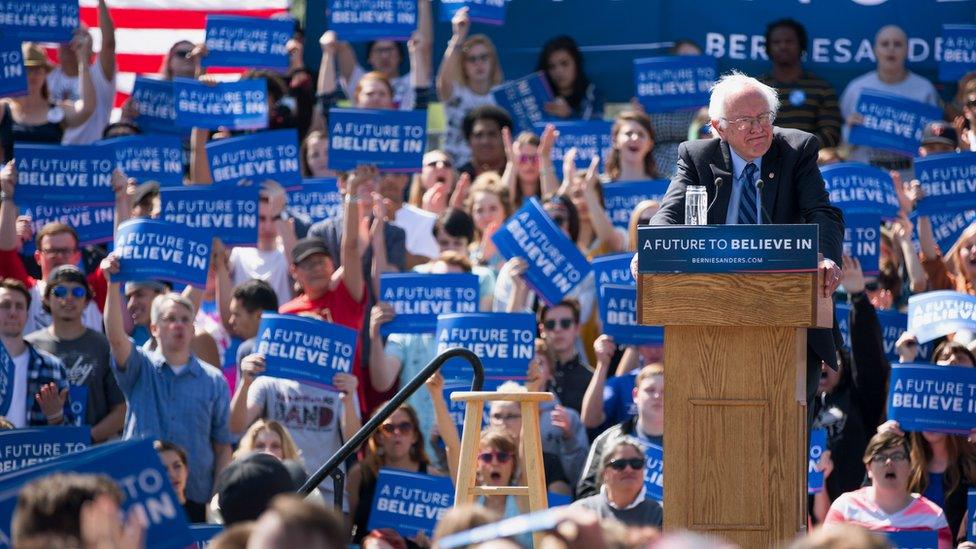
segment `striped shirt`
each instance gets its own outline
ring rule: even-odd
[[[833,147],[838,145],[840,141],[841,119],[836,92],[828,82],[804,70],[797,81],[788,83],[777,81],[770,72],[758,77],[762,82],[777,89],[780,105],[775,122],[776,126],[806,131],[817,136],[822,147]]]
[[[949,549],[953,546],[951,533],[942,509],[919,494],[911,494],[912,502],[900,511],[890,514],[881,509],[873,500],[871,495],[872,487],[865,487],[858,490],[842,494],[832,504],[824,521],[824,526],[828,528],[830,524],[849,523],[871,531],[886,532],[917,531],[936,531],[938,535],[938,549]]]

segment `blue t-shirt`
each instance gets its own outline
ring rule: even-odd
[[[940,507],[944,505],[945,501],[944,484],[944,473],[930,473],[928,475],[928,484],[923,496],[931,501]]]

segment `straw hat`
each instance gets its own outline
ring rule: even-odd
[[[29,42],[23,42],[22,46],[23,62],[25,67],[43,67],[48,71],[52,70],[52,66],[43,49],[35,43]]]

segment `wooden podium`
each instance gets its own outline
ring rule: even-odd
[[[807,328],[832,326],[832,300],[820,298],[818,272],[799,273],[709,274],[640,274],[638,282],[638,323],[665,326],[664,529],[671,530],[688,529],[729,539],[744,548],[773,546],[806,528],[807,419],[806,412]]]

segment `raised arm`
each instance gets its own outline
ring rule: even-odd
[[[317,84],[317,94],[321,96],[334,93],[337,87],[335,61],[338,40],[335,31],[327,31],[321,36],[319,41],[322,53]]]
[[[95,111],[96,97],[89,69],[89,62],[92,51],[92,37],[86,32],[76,32],[71,44],[72,49],[74,49],[78,58],[79,84],[81,95],[80,100],[73,102],[63,102],[62,106],[65,113],[64,123],[65,127],[76,127],[86,122]]]
[[[101,46],[99,54],[99,64],[105,79],[110,82],[115,78],[116,72],[116,46],[115,27],[109,10],[105,0],[98,0],[98,14],[99,26],[101,37]]]
[[[370,381],[373,389],[379,392],[384,392],[390,390],[396,382],[402,368],[402,362],[396,357],[386,353],[383,339],[380,333],[382,325],[392,320],[396,316],[390,303],[380,301],[372,307],[370,312],[369,335],[370,339],[369,364]]]
[[[255,353],[242,358],[240,366],[241,377],[230,403],[230,411],[228,425],[230,432],[235,435],[240,435],[246,430],[248,426],[261,416],[261,406],[256,403],[248,403],[250,389],[257,376],[263,373],[266,367],[265,356]]]
[[[123,306],[121,299],[120,283],[111,278],[119,272],[120,260],[114,253],[108,255],[101,263],[101,268],[109,284],[104,310],[105,333],[109,342],[112,356],[119,369],[123,370],[133,350],[131,341],[125,330],[122,314]]]
[[[5,251],[18,249],[19,239],[16,229],[16,222],[18,214],[18,208],[14,202],[14,198],[17,182],[17,171],[15,163],[12,159],[0,168],[0,191],[4,197],[0,202],[0,250]]]
[[[451,480],[457,482],[460,454],[460,438],[455,424],[450,414],[443,391],[444,387],[444,378],[439,372],[433,375],[425,382],[431,397],[434,409],[436,423],[439,434],[444,442],[447,456],[447,462]]]
[[[554,171],[554,167],[552,153],[553,146],[558,136],[558,132],[553,124],[547,124],[544,129],[540,138],[540,144],[538,148],[540,167],[540,193],[542,198],[546,199],[554,195],[557,191],[559,185],[557,176]]]
[[[208,130],[201,128],[195,127],[191,129],[190,146],[190,179],[193,184],[211,184],[212,180],[207,152],[205,148],[208,140],[209,134]]]
[[[348,291],[355,300],[359,301],[364,293],[364,278],[361,253],[359,246],[360,215],[359,210],[359,186],[371,179],[377,179],[378,172],[375,166],[364,166],[357,167],[355,171],[348,175],[346,185],[347,192],[344,205],[344,228],[341,243],[341,261],[343,269],[343,280]]]
[[[614,341],[609,335],[601,334],[594,343],[594,350],[596,354],[597,362],[594,374],[591,378],[584,395],[581,411],[581,419],[585,427],[593,429],[603,424],[606,419],[604,410],[603,399],[604,389],[610,366],[611,360],[616,348]]]
[[[437,91],[439,100],[443,102],[448,100],[453,94],[453,87],[461,78],[461,66],[462,54],[461,47],[467,36],[470,28],[470,21],[467,7],[461,7],[452,18],[452,36],[448,42],[437,76]]]
[[[624,240],[622,236],[613,225],[603,206],[602,200],[596,191],[596,187],[599,183],[597,175],[600,160],[599,156],[594,156],[582,183],[583,196],[588,208],[590,221],[596,234],[612,253],[624,250]]]

